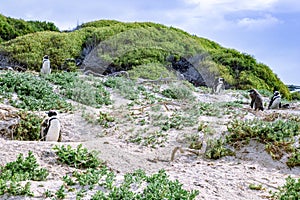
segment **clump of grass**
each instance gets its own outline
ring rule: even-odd
[[[85,105],[93,106],[98,108],[104,105],[110,105],[112,102],[110,98],[110,92],[106,91],[102,83],[94,79],[88,80],[92,78],[87,76],[80,77],[78,72],[62,72],[60,73],[53,73],[47,76],[46,79],[51,82],[60,86],[60,93],[67,98],[74,100]]]
[[[178,85],[172,84],[169,88],[165,89],[162,91],[162,95],[163,95],[169,98],[183,100],[189,100],[191,101],[195,99],[195,97],[191,91],[191,89],[187,86],[183,84]]]
[[[131,80],[121,77],[109,77],[104,83],[105,86],[118,90],[119,93],[124,97],[130,100],[136,100],[138,99],[140,95],[140,91],[135,82]]]
[[[165,142],[167,141],[168,135],[164,133],[161,131],[155,131],[148,133],[150,132],[141,133],[139,132],[133,135],[129,136],[130,137],[126,140],[129,142],[143,145],[144,146],[148,146],[152,148],[163,147]]]

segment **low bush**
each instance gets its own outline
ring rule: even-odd
[[[53,73],[45,78],[49,81],[60,86],[60,94],[68,98],[83,104],[86,105],[93,106],[98,108],[104,105],[110,105],[112,102],[110,98],[110,94],[104,87],[102,83],[94,79],[91,81],[87,80],[92,77],[79,77],[79,73],[75,72],[62,72],[60,73]]]
[[[8,163],[4,166],[0,166],[0,196],[5,194],[9,194],[15,196],[19,195],[26,196],[34,196],[30,189],[31,184],[28,181],[23,187],[20,182],[29,180],[38,181],[45,181],[49,173],[45,168],[39,168],[39,164],[38,164],[36,159],[31,151],[29,151],[28,156],[24,158],[23,154],[19,154],[16,161]]]
[[[286,182],[285,185],[279,188],[279,191],[275,192],[273,192],[273,198],[283,200],[295,199],[299,199],[300,197],[300,177],[298,180],[293,178],[289,176],[289,177],[286,178]]]
[[[189,100],[191,101],[195,99],[195,97],[191,91],[191,89],[187,87],[187,86],[183,84],[177,85],[173,84],[168,88],[163,90],[162,93],[165,96],[169,98],[183,100]]]
[[[249,143],[250,139],[254,139],[266,145],[266,151],[270,153],[273,159],[280,159],[283,155],[284,152],[294,152],[295,150],[292,146],[294,140],[294,136],[300,135],[300,123],[291,119],[286,120],[278,119],[275,121],[268,122],[259,120],[249,120],[247,121],[235,120],[229,123],[227,127],[230,133],[227,137],[227,141],[231,144],[235,145],[239,142],[244,142]],[[291,166],[298,165],[297,163],[300,163],[298,159],[297,152],[294,157],[295,158],[291,157],[287,164]]]
[[[36,115],[32,113],[24,111],[20,111],[18,114],[20,117],[20,121],[15,128],[15,130],[13,134],[13,138],[11,139],[22,140],[30,141],[39,140],[40,138],[40,131],[41,127],[40,126],[43,119]]]
[[[69,144],[66,148],[64,145],[62,146],[55,145],[53,149],[58,157],[59,162],[66,164],[72,167],[85,169],[86,168],[95,168],[100,166],[104,163],[98,159],[97,154],[95,151],[90,152],[80,144],[81,145],[78,145],[76,149],[73,149]]]
[[[72,110],[71,104],[67,103],[64,99],[57,94],[53,92],[53,88],[47,81],[42,78],[32,75],[34,74],[26,73],[9,72],[5,73],[0,73],[0,94],[6,98],[8,98],[10,103],[14,106],[18,108],[30,110],[34,111],[41,110],[49,110],[53,109],[58,110]],[[12,98],[12,94],[17,94],[17,98]]]

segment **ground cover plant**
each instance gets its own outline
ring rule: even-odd
[[[131,173],[126,173],[123,177],[121,182],[116,180],[116,174],[111,170],[101,161],[85,148],[80,145],[75,149],[69,146],[60,146],[62,147],[55,146],[54,149],[59,158],[59,161],[72,167],[81,168],[85,170],[76,170],[70,175],[65,175],[63,178],[64,184],[56,191],[45,190],[45,196],[51,197],[55,196],[58,198],[63,199],[72,194],[76,193],[76,198],[82,198],[86,196],[89,191],[93,191],[92,194],[91,199],[180,199],[193,200],[200,192],[195,190],[189,191],[182,188],[182,184],[175,180],[176,181],[169,180],[168,176],[164,170],[159,170],[158,172],[148,176],[143,170],[137,170]],[[83,167],[82,163],[86,164],[84,168]],[[140,188],[136,192],[136,188]]]
[[[298,121],[292,120],[297,118],[279,119],[273,121],[249,120],[248,121],[234,120],[228,124],[228,130],[230,133],[227,137],[227,141],[235,146],[238,146],[242,143],[248,143],[252,139],[256,140],[266,145],[266,151],[270,153],[273,159],[280,159],[284,153],[292,153],[292,154],[286,164],[291,167],[299,165],[299,150],[293,147],[294,137],[300,134],[300,126]]]
[[[35,111],[42,110],[48,110],[52,109],[61,110],[71,110],[71,105],[64,99],[57,94],[53,92],[53,87],[47,81],[42,78],[29,73],[6,72],[0,74],[0,94],[3,98],[7,98],[12,106],[23,109]],[[17,94],[17,98],[13,98],[13,94]],[[48,100],[51,99],[51,101]]]
[[[69,144],[66,148],[63,144],[62,146],[55,145],[53,149],[54,150],[58,157],[58,161],[60,162],[76,168],[95,168],[102,164],[103,164],[97,157],[97,153],[95,152],[90,152],[80,144],[81,145],[78,145],[76,149],[73,149]]]
[[[289,176],[289,177],[286,178],[286,182],[284,186],[280,187],[278,191],[277,192],[273,192],[272,195],[273,198],[283,200],[295,199],[299,199],[300,197],[300,179],[296,179]]]
[[[46,79],[54,84],[58,85],[60,88],[60,94],[69,99],[76,101],[85,105],[93,106],[97,108],[101,107],[103,105],[110,105],[112,102],[110,98],[110,94],[104,87],[101,81],[96,79],[92,77],[79,77],[80,73],[76,72],[63,72],[59,73],[53,73],[47,76]]]
[[[19,111],[18,116],[19,114],[20,120],[19,122],[14,129],[13,136],[11,139],[22,140],[32,141],[39,140],[40,138],[40,131],[41,127],[40,126],[43,119],[37,115],[36,114],[24,111]]]
[[[0,166],[0,196],[7,194],[15,196],[18,195],[29,196],[33,196],[33,194],[30,190],[30,182],[28,182],[24,185],[21,184],[21,181],[44,181],[50,173],[44,168],[40,168],[35,157],[31,151],[29,151],[28,156],[24,158],[23,154],[19,154],[16,160],[12,162],[8,163],[4,166]]]

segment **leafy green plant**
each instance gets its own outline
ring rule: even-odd
[[[120,94],[126,98],[130,100],[134,100],[138,99],[139,95],[141,92],[136,85],[134,81],[121,77],[109,77],[104,83],[105,86],[115,89],[117,89]]]
[[[190,89],[186,85],[182,84],[178,85],[173,84],[168,88],[163,90],[162,93],[165,96],[169,98],[175,99],[186,100],[194,100],[195,98],[195,97],[192,93]]]
[[[297,148],[293,153],[292,151],[292,153],[289,157],[287,163],[286,161],[287,166],[291,168],[296,166],[300,166],[300,149]]]
[[[154,174],[146,178],[146,180],[148,184],[146,188],[144,190],[142,195],[140,196],[144,199],[194,199],[199,193],[199,191],[194,190],[190,192],[186,191],[187,190],[182,189],[182,185],[178,180],[172,181],[168,180],[168,176],[164,170],[160,170],[157,174]]]
[[[127,140],[128,141],[134,143],[140,144],[145,146],[149,146],[153,148],[156,148],[157,146],[162,147],[167,140],[167,134],[166,134],[161,131],[156,131],[149,133],[145,132],[144,134],[138,133],[129,137]]]
[[[66,197],[65,188],[63,184],[56,192],[55,194],[58,199],[64,199]]]
[[[218,139],[216,139],[208,140],[207,149],[205,153],[205,156],[210,159],[218,159],[225,156],[232,156],[236,154],[231,150],[230,149],[225,147],[226,141],[220,138]]]
[[[60,146],[56,145],[53,148],[53,149],[58,157],[58,161],[62,163],[66,164],[72,167],[79,168],[95,168],[103,164],[104,163],[97,158],[97,153],[94,151],[90,152],[80,144],[81,145],[78,145],[76,149],[73,149],[69,144],[66,148],[64,145]]]
[[[258,184],[250,184],[249,187],[249,189],[254,190],[262,190],[263,188],[261,184],[257,185]]]
[[[279,191],[275,192],[274,191],[272,196],[276,199],[286,200],[291,199],[299,199],[300,197],[300,179],[293,179],[293,178],[289,176],[286,178],[286,182],[285,185],[279,188]]]
[[[93,185],[98,184],[100,180],[108,174],[109,170],[106,166],[104,166],[99,169],[96,169],[90,168],[83,172],[74,172],[73,175],[76,179],[77,183],[82,186],[89,186]]]
[[[177,111],[179,112],[175,112],[170,116],[166,116],[162,114],[156,114],[152,115],[152,123],[154,126],[158,126],[160,127],[162,131],[167,131],[170,129],[174,128],[179,130],[184,128],[185,127],[190,127],[196,124],[197,122],[197,116],[192,113],[188,113]]]
[[[47,177],[49,173],[48,172],[45,168],[39,168],[39,164],[37,163],[36,159],[31,151],[28,151],[28,156],[24,158],[23,154],[19,154],[16,161],[11,162],[6,164],[5,166],[1,166],[1,170],[0,179],[5,180],[13,180],[17,181],[32,180],[39,181],[46,180]]]
[[[28,181],[23,187],[19,182],[11,181],[10,181],[8,186],[7,187],[5,182],[1,183],[4,180],[0,179],[0,184],[1,186],[0,191],[0,195],[2,195],[6,193],[15,196],[19,195],[24,196],[34,196],[30,189],[31,184]]]
[[[97,119],[98,124],[102,125],[102,126],[107,128],[107,127],[111,126],[109,124],[115,121],[115,118],[108,114],[100,111]]]
[[[44,197],[49,198],[54,196],[54,193],[53,195],[51,191],[47,189],[44,194]]]
[[[53,109],[62,110],[71,110],[71,104],[68,103],[62,98],[57,94],[53,92],[52,86],[45,80],[33,75],[29,73],[22,73],[12,72],[0,73],[0,95],[2,95],[9,99],[10,103],[15,107],[34,111],[39,110],[49,110]],[[13,93],[17,94],[18,99],[12,99],[12,95]]]
[[[30,140],[28,141],[39,140],[40,138],[40,125],[42,121],[42,118],[32,113],[24,111],[20,111],[18,114],[20,118],[20,121],[16,126],[14,130],[13,137],[12,139],[21,140]]]
[[[292,120],[286,119],[288,120],[277,119],[277,120],[269,122],[258,120],[251,120],[245,121],[235,120],[230,122],[227,127],[230,134],[227,138],[228,142],[232,144],[235,144],[240,141],[243,142],[247,142],[251,140],[249,139],[254,139],[265,144],[266,144],[266,150],[271,154],[274,159],[280,159],[283,154],[282,150],[288,152],[292,152],[295,150],[290,146],[293,142],[293,137],[300,134],[300,127],[299,122]],[[289,164],[291,165],[296,162],[292,156]],[[298,156],[294,156],[295,159]],[[297,153],[293,154],[297,155]]]
[[[8,163],[4,166],[0,166],[0,196],[7,193],[16,196],[16,195],[29,196],[34,196],[30,189],[31,184],[28,181],[23,187],[20,182],[21,181],[31,180],[36,181],[45,181],[49,173],[45,168],[39,168],[39,164],[37,163],[36,159],[31,151],[29,151],[28,156],[24,158],[23,154],[19,154],[16,161]]]

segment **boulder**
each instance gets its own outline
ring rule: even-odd
[[[186,58],[182,57],[181,56],[179,60],[176,60],[174,56],[169,56],[167,60],[167,61],[171,62],[172,68],[178,72],[183,75],[184,79],[187,80],[195,86],[207,86],[207,85],[202,76],[198,71]]]

